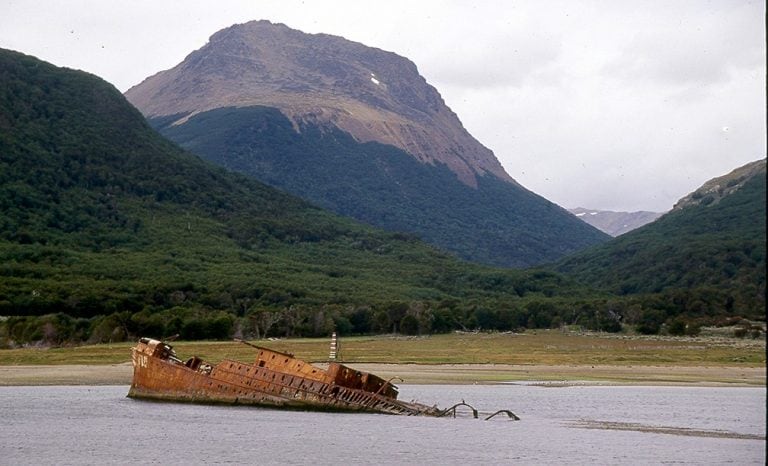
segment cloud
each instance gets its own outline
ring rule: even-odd
[[[761,46],[764,42],[760,17],[751,15],[745,4],[723,2],[711,4],[702,4],[688,9],[674,10],[652,27],[640,29],[634,37],[622,46],[602,70],[606,76],[624,80],[627,85],[646,84],[681,87],[704,87],[729,81],[734,74],[760,65],[764,58],[764,50]]]
[[[648,81],[659,85],[692,86],[706,85],[725,82],[729,79],[729,71],[727,66],[716,54],[705,49],[675,46],[657,37],[642,41],[636,41],[624,51],[622,55],[607,65],[603,70],[607,75],[620,78],[631,84],[637,81]]]
[[[540,73],[544,73],[546,69],[557,61],[561,51],[560,40],[551,37],[544,39],[527,36],[519,32],[508,31],[503,34],[479,34],[469,38],[462,36],[442,45],[441,49],[446,53],[440,55],[440,59],[426,60],[425,65],[429,68],[431,77],[444,85],[466,88],[486,88],[519,87]],[[454,60],[446,60],[445,56],[453,56]]]

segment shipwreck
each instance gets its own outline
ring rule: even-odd
[[[398,400],[398,388],[390,382],[372,374],[357,370],[335,362],[330,362],[326,370],[288,354],[244,342],[258,351],[252,364],[226,359],[216,364],[209,363],[194,355],[183,362],[169,343],[142,337],[132,349],[133,377],[128,397],[139,399],[216,404],[246,405],[298,410],[359,412],[438,417],[456,414],[457,408],[468,407],[476,419],[479,412],[462,401],[445,410],[419,403]],[[517,416],[507,410],[499,410],[485,419],[489,419],[501,413],[507,414],[508,418],[518,420]]]

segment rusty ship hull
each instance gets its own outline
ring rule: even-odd
[[[321,368],[287,354],[260,347],[254,363],[225,360],[213,366],[194,356],[185,362],[177,358],[172,346],[157,340],[142,338],[132,350],[133,378],[128,397],[152,400],[218,404],[246,405],[299,410],[360,412],[393,414],[439,416],[439,409],[418,403],[397,400],[397,387],[379,377],[336,363],[330,363],[327,369]]]

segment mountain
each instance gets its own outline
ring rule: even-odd
[[[691,207],[701,205],[714,205],[724,198],[742,188],[744,184],[756,176],[764,175],[766,170],[766,160],[758,160],[740,167],[725,175],[708,181],[698,189],[679,200],[673,207],[673,211],[678,211]]]
[[[257,106],[275,107],[290,120],[295,129],[308,125],[338,128],[360,142],[376,142],[397,147],[423,162],[444,165],[466,184],[475,186],[478,177],[487,174],[512,182],[491,151],[484,147],[465,130],[455,114],[446,106],[438,92],[421,77],[413,63],[395,54],[326,34],[311,35],[266,21],[256,21],[230,27],[214,34],[207,45],[191,54],[175,68],[154,75],[126,92],[126,97],[149,118],[176,115],[174,123],[183,123],[190,115],[219,108]]]
[[[159,73],[127,91],[125,95],[162,134],[214,163],[246,174],[336,212],[388,230],[410,232],[465,259],[496,265],[522,267],[549,261],[608,239],[606,235],[579,221],[562,208],[523,188],[507,175],[491,151],[475,140],[408,59],[338,37],[322,34],[308,34],[262,20],[229,27],[213,35],[207,44],[174,68]]]
[[[646,211],[626,212],[605,211],[579,207],[574,209],[567,209],[573,214],[585,222],[614,237],[621,235],[653,221],[660,217],[664,213]]]
[[[412,332],[449,331],[473,323],[475,309],[509,309],[522,298],[580,294],[568,281],[552,273],[500,270],[460,262],[406,234],[382,232],[335,215],[244,176],[226,171],[187,152],[157,134],[113,86],[87,73],[60,68],[19,53],[0,49],[0,316],[42,316],[0,318],[0,341],[107,341],[139,334],[159,336],[181,333],[183,338],[227,338],[237,328],[245,334],[326,335],[335,327],[346,334],[396,330],[408,315]],[[528,312],[522,309],[519,318],[526,322]]]
[[[579,280],[619,294],[667,293],[690,313],[712,315],[723,311],[758,316],[765,316],[766,242],[766,160],[763,159],[735,170],[728,175],[711,181],[677,203],[676,208],[655,221],[603,244],[569,257],[558,263],[554,269],[571,275]],[[690,202],[685,199],[699,199],[703,202]],[[704,201],[711,194],[713,201]]]

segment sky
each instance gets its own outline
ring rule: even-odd
[[[203,46],[214,32],[234,24],[262,18],[310,33],[328,33],[396,53],[411,59],[475,138],[492,150],[510,175],[527,188],[564,207],[578,207],[622,211],[664,211],[708,180],[749,162],[766,157],[766,51],[764,2],[731,0],[582,0],[420,1],[176,0],[0,0],[0,47],[20,51],[57,65],[92,72],[124,91],[153,74],[177,65],[187,54]]]

